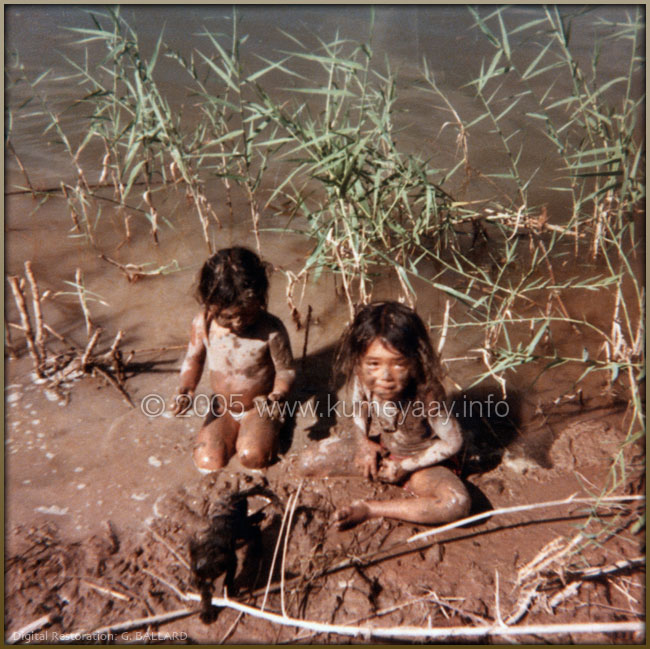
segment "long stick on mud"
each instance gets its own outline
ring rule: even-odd
[[[17,643],[51,623],[51,616],[48,614],[32,622],[13,632],[4,639],[9,644],[13,644]]]
[[[443,526],[422,532],[412,536],[407,539],[407,543],[411,543],[474,522],[494,516],[543,508],[573,504],[595,504],[645,500],[645,496],[638,495],[624,496],[616,496],[596,498],[575,498],[575,494],[565,499],[511,507],[494,510],[489,511],[456,521]]]
[[[367,620],[372,619],[424,602],[433,602],[442,608],[448,608],[454,612],[471,620],[480,624],[488,624],[488,620],[472,613],[461,609],[439,599],[435,593],[431,592],[426,595],[390,606],[377,611],[372,614],[350,620],[347,620],[347,624],[356,625],[360,622]],[[292,644],[310,639],[319,633],[317,631],[296,636],[289,642]]]
[[[212,606],[231,608],[261,619],[284,626],[291,626],[328,634],[335,634],[350,637],[360,637],[369,642],[372,638],[434,640],[447,640],[453,638],[471,638],[497,636],[547,635],[592,633],[643,633],[646,625],[642,622],[588,623],[508,626],[495,624],[489,625],[436,628],[426,628],[409,626],[387,627],[336,625],[314,621],[296,619],[273,613],[265,612],[250,606],[225,598],[212,597]],[[186,608],[160,615],[127,621],[104,627],[91,631],[82,631],[59,635],[60,642],[70,642],[84,638],[90,638],[149,625],[159,624],[194,614],[196,610]],[[194,593],[186,593],[184,597],[186,601],[201,602],[201,595]]]
[[[186,608],[178,610],[148,617],[129,620],[93,630],[82,630],[59,635],[58,642],[70,642],[91,641],[94,639],[101,639],[101,636],[107,636],[114,633],[127,631],[151,625],[156,625],[168,622],[198,613],[198,609],[192,609]]]
[[[224,598],[212,598],[212,606],[228,607],[285,626],[292,626],[317,631],[323,633],[333,633],[346,636],[361,637],[368,641],[374,637],[390,639],[441,639],[475,637],[533,635],[553,635],[558,634],[644,632],[646,625],[642,622],[586,623],[547,625],[524,625],[516,627],[494,624],[490,625],[437,628],[425,628],[408,626],[384,627],[335,625],[305,620],[295,619],[272,613],[260,611],[252,607]],[[200,594],[187,593],[187,598],[194,601],[200,601]]]

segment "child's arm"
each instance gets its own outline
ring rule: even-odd
[[[289,338],[286,330],[282,324],[278,322],[278,329],[269,337],[269,348],[271,356],[275,369],[275,377],[273,387],[268,399],[272,401],[278,401],[286,398],[290,391],[295,378],[295,371],[293,368],[293,358]]]
[[[463,441],[461,430],[456,419],[441,415],[428,418],[429,424],[437,437],[428,448],[413,456],[402,460],[402,468],[410,472],[434,465],[456,454],[461,449]]]
[[[373,480],[377,478],[377,458],[381,448],[379,444],[369,439],[369,430],[370,416],[368,400],[359,383],[355,378],[352,388],[352,393],[351,397],[353,405],[353,434],[355,438],[357,451],[354,459],[356,464],[361,470],[364,476]]]
[[[461,449],[463,440],[461,431],[456,419],[440,415],[433,417],[429,417],[428,421],[433,431],[437,436],[428,448],[414,455],[398,461],[394,460],[385,460],[380,471],[380,479],[389,482],[398,482],[414,471],[434,465],[454,455]]]
[[[195,390],[201,377],[206,356],[205,338],[206,334],[205,318],[203,313],[199,313],[192,321],[190,339],[185,358],[180,369],[180,385],[171,410],[176,414],[183,414],[191,405]]]

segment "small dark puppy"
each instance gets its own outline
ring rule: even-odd
[[[201,620],[207,624],[215,620],[219,609],[212,606],[211,601],[214,582],[221,575],[225,573],[224,583],[229,595],[234,593],[234,580],[237,567],[237,558],[236,551],[239,543],[251,545],[256,556],[261,556],[262,542],[259,524],[265,515],[261,512],[249,517],[247,513],[247,499],[253,490],[232,494],[222,501],[215,504],[209,515],[209,526],[193,535],[189,542],[189,550],[194,584],[201,595]]]

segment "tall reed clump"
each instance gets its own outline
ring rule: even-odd
[[[189,131],[183,129],[183,114],[174,112],[155,79],[154,72],[160,56],[163,36],[162,32],[148,60],[142,53],[136,33],[121,16],[119,8],[108,8],[103,13],[89,12],[95,28],[69,28],[81,36],[76,45],[101,44],[105,50],[105,56],[99,64],[91,64],[88,55],[81,63],[65,57],[73,73],[58,80],[77,83],[87,92],[79,101],[90,108],[85,136],[72,155],[76,162],[88,144],[99,141],[103,150],[99,185],[106,182],[114,188],[115,198],[124,213],[126,237],[130,237],[129,223],[133,209],[126,203],[137,185],[145,187],[137,211],[145,214],[149,221],[154,242],[158,242],[159,213],[155,198],[156,193],[165,189],[160,183],[179,182],[183,184],[199,218],[204,239],[211,252],[212,248],[209,230],[211,216],[218,225],[220,221],[206,197],[202,178],[191,154],[199,147],[203,133],[200,127]]]
[[[625,484],[627,471],[624,455],[627,446],[646,435],[642,391],[645,378],[644,336],[645,296],[640,260],[641,233],[637,231],[645,200],[645,149],[642,134],[642,112],[646,96],[641,92],[643,21],[640,9],[633,9],[625,21],[613,22],[601,18],[594,26],[599,34],[590,58],[575,53],[571,43],[573,21],[582,17],[556,7],[545,7],[538,18],[511,27],[507,8],[480,10],[470,9],[476,26],[495,48],[491,59],[482,61],[480,74],[471,84],[483,110],[479,115],[463,121],[438,87],[432,75],[425,69],[428,91],[443,99],[456,124],[464,158],[457,169],[473,173],[468,137],[473,130],[489,128],[502,150],[505,169],[486,175],[509,188],[510,201],[490,205],[477,212],[467,211],[460,219],[495,224],[502,235],[499,270],[477,325],[485,328],[484,359],[488,369],[476,381],[492,376],[505,385],[505,374],[533,361],[542,373],[567,364],[577,368],[576,387],[593,372],[605,373],[610,390],[623,381],[629,401],[626,438],[612,464],[607,492]],[[570,196],[570,212],[565,220],[555,214],[550,224],[545,208],[529,204],[537,170],[528,168],[524,131],[506,117],[516,110],[525,115],[525,128],[541,128],[563,173],[555,186],[542,189]],[[570,291],[572,295],[596,294],[603,305],[602,318],[590,321],[575,312],[562,298]],[[613,50],[620,56],[623,48],[628,66],[627,73],[615,78],[602,78],[599,62]],[[578,354],[554,344],[559,327],[568,323],[580,340]],[[556,279],[571,256],[583,266],[582,275]],[[519,39],[537,42],[538,53],[529,61],[517,50]],[[530,299],[542,303],[539,315],[529,316]],[[472,277],[486,285],[488,278],[475,271]],[[517,273],[513,266],[525,260],[525,270]],[[531,333],[522,340],[522,327],[528,327]]]
[[[225,182],[229,198],[232,182],[245,189],[257,243],[261,211],[279,200],[289,207],[290,217],[303,216],[307,223],[307,234],[316,244],[300,275],[329,269],[339,275],[351,313],[356,302],[370,299],[373,269],[387,266],[394,268],[407,296],[413,297],[406,271],[418,241],[427,235],[439,247],[447,233],[445,216],[451,199],[431,180],[436,171],[420,160],[398,153],[393,138],[392,111],[396,97],[394,78],[371,70],[372,52],[369,46],[338,39],[331,43],[321,42],[321,51],[314,53],[293,37],[288,37],[303,50],[284,53],[285,57],[246,74],[241,65],[241,50],[244,40],[237,32],[237,23],[234,19],[232,38],[206,32],[212,50],[209,55],[200,52],[191,61],[171,52],[193,79],[206,121],[206,136],[200,157],[204,169]],[[261,77],[272,71],[299,83],[291,89],[291,100],[282,102],[262,86]],[[272,192],[261,202],[262,178],[271,161],[284,170]],[[316,69],[311,76],[296,70],[311,63]]]
[[[441,173],[427,161],[399,150],[395,139],[396,81],[389,68],[384,73],[373,68],[373,47],[338,38],[329,43],[322,42],[315,52],[292,36],[291,39],[301,49],[287,53],[288,59],[279,69],[290,77],[298,77],[297,86],[291,88],[294,101],[281,104],[262,88],[258,88],[259,100],[250,106],[261,118],[271,120],[278,130],[277,142],[282,143],[277,155],[289,170],[271,193],[268,203],[281,200],[289,207],[290,217],[303,216],[308,228],[301,231],[313,241],[313,250],[306,260],[300,275],[311,273],[317,277],[325,268],[339,275],[351,315],[356,304],[370,301],[374,275],[384,269],[394,272],[406,299],[414,301],[415,295],[408,274],[417,274],[417,258],[425,254],[429,246],[438,253],[454,235],[450,219],[451,197],[434,181]],[[305,66],[316,68],[308,73],[304,71]],[[293,71],[296,66],[304,70],[299,74]]]
[[[192,161],[207,174],[220,180],[225,188],[228,207],[233,218],[233,192],[236,187],[243,191],[248,205],[253,230],[258,250],[260,246],[259,233],[262,209],[260,194],[264,175],[277,148],[284,141],[276,139],[276,130],[268,116],[258,111],[255,102],[260,79],[269,72],[278,68],[282,64],[270,62],[260,69],[247,73],[241,60],[242,48],[247,37],[239,32],[237,12],[233,10],[231,34],[205,31],[197,35],[209,42],[210,52],[206,54],[198,50],[188,59],[175,50],[167,49],[166,56],[175,60],[190,77],[192,92],[198,97],[202,119],[199,127],[202,134],[201,146],[192,152]]]

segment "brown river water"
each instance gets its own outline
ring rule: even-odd
[[[107,518],[122,528],[136,527],[149,516],[159,491],[196,479],[190,449],[201,420],[197,415],[179,421],[167,416],[147,417],[138,406],[147,395],[156,394],[168,400],[175,390],[182,354],[179,349],[136,355],[136,360],[156,362],[153,369],[130,378],[127,385],[137,408],[130,408],[115,390],[87,378],[76,385],[66,406],[34,384],[28,356],[5,362],[5,494],[7,527],[53,520],[71,536],[83,536]],[[43,205],[18,190],[25,182],[13,155],[5,156],[5,274],[23,275],[23,263],[29,259],[42,290],[69,291],[77,268],[82,268],[86,287],[103,299],[89,302],[93,320],[106,330],[105,346],[120,328],[125,333],[123,350],[140,350],[184,345],[196,304],[192,295],[194,279],[207,253],[197,220],[182,191],[171,189],[160,210],[174,225],[161,224],[160,245],[153,246],[146,220],[133,219],[133,239],[123,246],[123,219],[106,205],[95,231],[100,250],[95,250],[72,234],[69,212],[62,195],[54,193]],[[380,6],[376,11],[373,45],[378,60],[386,57],[397,74],[401,113],[400,145],[406,150],[440,158],[442,168],[454,157],[455,143],[450,131],[439,134],[446,117],[422,99],[417,82],[419,63],[425,57],[438,82],[456,108],[467,116],[477,109],[469,81],[478,74],[481,59],[492,54],[488,42],[475,30],[470,30],[472,20],[464,6]],[[51,107],[63,107],[80,92],[74,83],[53,80],[67,73],[61,53],[78,58],[83,50],[64,27],[91,27],[91,21],[80,6],[10,6],[5,8],[6,52],[17,55],[32,79],[48,69],[53,71],[41,85]],[[244,7],[240,7],[240,32],[250,34],[245,47],[250,56],[273,57],[278,50],[291,49],[283,30],[309,42],[332,40],[337,32],[344,38],[364,38],[369,29],[368,7]],[[303,373],[297,392],[303,401],[324,394],[332,348],[348,318],[347,306],[334,289],[334,278],[326,275],[298,291],[298,305],[304,315],[309,305],[314,309]],[[25,101],[25,86],[8,89],[5,101],[13,114],[11,141],[34,186],[48,189],[72,178],[71,164],[51,133],[42,133],[46,124]],[[143,51],[150,51],[163,27],[166,42],[186,55],[200,42],[200,30],[230,31],[231,9],[221,6],[157,6],[125,7],[123,14],[138,33]],[[311,245],[298,234],[269,230],[261,234],[261,255],[277,268],[271,279],[270,309],[287,323],[295,357],[301,359],[306,333],[291,326],[282,271],[298,272]],[[450,392],[468,385],[484,368],[475,348],[482,344],[483,332],[476,327],[450,330],[443,350]],[[509,383],[522,423],[533,419],[537,403],[571,391],[579,369],[536,379],[538,369],[524,369]],[[564,221],[568,207],[559,194],[547,190],[558,174],[557,160],[540,132],[525,133],[529,170],[541,167],[530,202],[547,205],[552,221]],[[224,228],[211,232],[216,246],[255,245],[244,205],[235,204],[235,218],[230,217],[219,189],[207,187],[208,197],[218,210]],[[83,346],[87,334],[75,295],[61,295],[45,304],[45,319],[56,331]],[[176,260],[181,271],[128,283],[118,269],[98,259],[99,251],[123,263],[150,264],[153,269]],[[579,56],[588,57],[593,45],[593,30],[588,26],[597,14],[606,18],[623,17],[625,7],[601,6],[595,14],[578,19],[573,35]],[[173,65],[163,59],[158,70],[160,82],[175,110],[191,103]],[[440,325],[446,297],[423,284],[417,284],[419,313],[433,325]],[[494,171],[502,162],[489,133],[471,140],[475,168]],[[572,315],[606,325],[608,316],[597,297],[581,295],[568,301]],[[518,440],[523,456],[543,463],[552,434],[547,431]],[[289,452],[297,451],[305,443],[320,416],[298,415]],[[602,65],[605,76],[624,74],[615,44]],[[377,298],[396,298],[398,288],[390,278],[378,278],[374,294]],[[90,183],[99,178],[101,153],[90,149],[86,172]],[[568,351],[581,344],[568,326],[554,343]],[[512,7],[512,21],[525,22],[539,13],[538,7]],[[5,285],[5,317],[10,323],[19,321],[8,284]],[[280,228],[285,222],[281,214],[268,213],[263,216],[263,227]],[[74,111],[62,116],[62,123],[76,142]],[[485,190],[477,184],[462,197],[469,199]],[[532,60],[535,50],[524,42],[517,45]],[[512,125],[524,124],[523,114],[512,114]],[[573,262],[565,270],[567,277],[576,272]],[[199,391],[209,389],[204,377]]]

